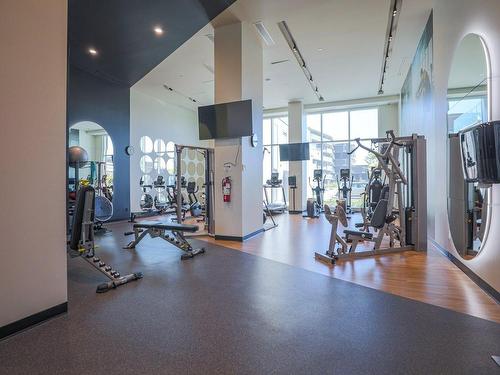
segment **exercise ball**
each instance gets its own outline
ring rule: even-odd
[[[72,168],[77,166],[81,168],[82,167],[86,166],[88,163],[89,157],[87,151],[83,148],[79,146],[71,146],[68,150],[68,158],[69,164]]]

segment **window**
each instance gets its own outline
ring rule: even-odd
[[[369,139],[378,138],[378,108],[373,108],[354,110],[308,114],[306,119],[308,139],[310,143],[310,150],[311,158],[307,165],[308,179],[312,185],[314,169],[323,169],[325,188],[324,199],[325,203],[333,205],[338,197],[338,189],[340,169],[350,169],[352,181],[352,196],[351,206],[356,209],[362,206],[361,194],[368,182],[368,173],[372,166],[376,166],[376,159],[366,151],[360,150],[351,155],[347,154],[357,145],[352,141],[356,138],[362,138],[364,144],[370,146]],[[308,188],[308,197],[313,197],[312,189]]]
[[[265,118],[263,121],[263,145],[264,149],[263,162],[263,184],[265,184],[267,180],[271,178],[271,173],[279,173],[279,178],[283,180],[283,184],[285,188],[285,197],[288,202],[288,190],[289,162],[281,162],[279,158],[279,144],[285,144],[289,143],[288,124],[288,116],[275,116],[277,117]],[[268,192],[271,203],[283,202],[282,190],[278,189],[269,189]]]

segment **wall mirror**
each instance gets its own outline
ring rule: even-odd
[[[476,183],[466,183],[463,174],[459,141],[457,132],[472,125],[489,121],[488,73],[488,55],[486,46],[480,36],[473,34],[469,34],[463,38],[454,54],[448,84],[448,117],[447,121],[448,133],[448,182],[448,217],[452,239],[457,252],[465,259],[471,259],[478,255],[481,250],[487,232],[489,189]]]

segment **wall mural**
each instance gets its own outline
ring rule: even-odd
[[[416,129],[421,128],[421,124],[429,124],[433,122],[433,14],[431,12],[422,36],[417,47],[416,53],[401,91],[401,117],[402,129]]]

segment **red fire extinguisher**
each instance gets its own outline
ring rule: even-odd
[[[231,200],[231,179],[229,176],[224,178],[223,177],[222,184],[223,198],[223,202],[230,202]]]

